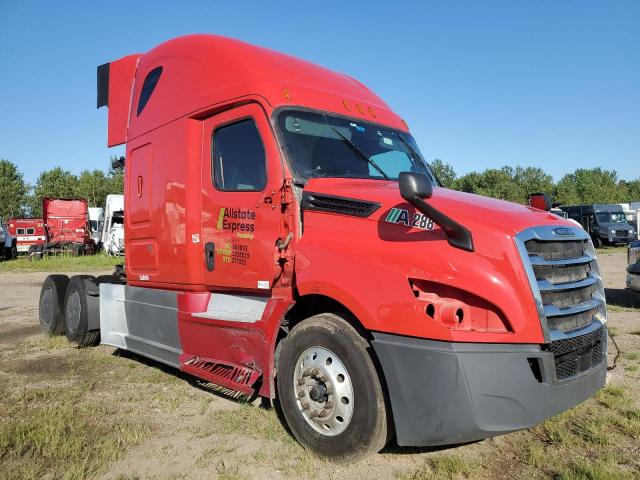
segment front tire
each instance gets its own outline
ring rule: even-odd
[[[373,362],[368,352],[369,345],[348,322],[338,315],[325,313],[311,317],[297,325],[283,341],[278,361],[277,390],[282,412],[291,431],[299,442],[319,455],[339,463],[351,463],[381,450],[386,444],[390,427],[381,383]]]

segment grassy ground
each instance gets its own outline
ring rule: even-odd
[[[20,256],[14,260],[4,261],[0,261],[0,272],[62,272],[69,271],[73,272],[103,270],[107,270],[118,264],[122,264],[124,260],[122,257],[113,257],[102,254],[76,257],[69,255],[51,256],[47,256],[37,261],[25,256]]]
[[[501,479],[598,480],[640,478],[640,304],[622,299],[623,289],[610,305],[610,330],[621,351],[616,367],[610,372],[608,386],[583,404],[530,429],[466,445],[442,448],[401,448],[392,443],[384,451],[358,464],[345,466],[330,464],[302,448],[287,432],[274,409],[267,410],[224,396],[220,391],[155,362],[105,346],[88,349],[71,348],[64,337],[46,338],[39,333],[37,322],[37,295],[44,273],[15,273],[0,275],[0,286],[17,285],[11,297],[0,297],[0,480],[97,478],[101,480],[184,479],[216,478],[225,480],[313,478],[335,480],[354,478],[412,480],[451,479]],[[620,254],[601,260],[610,293],[622,286],[624,260]],[[610,342],[610,365],[616,347]],[[82,268],[75,262],[70,270]]]
[[[620,245],[616,246],[603,246],[602,248],[596,249],[598,255],[605,255],[619,253],[623,252],[626,254],[627,250],[627,246],[625,245]]]

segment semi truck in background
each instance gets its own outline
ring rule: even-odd
[[[45,255],[56,254],[71,254],[75,256],[95,253],[95,244],[91,237],[88,216],[88,204],[86,199],[74,198],[67,199],[57,198],[43,198],[43,221],[45,229],[46,243],[36,246],[33,258],[38,259]]]
[[[101,244],[101,238],[103,229],[104,219],[104,208],[100,207],[88,207],[89,230],[91,239],[95,242],[96,248],[100,248]]]
[[[17,254],[30,254],[34,252],[37,245],[44,245],[46,238],[44,224],[42,218],[12,218],[8,220],[9,233],[17,239]]]
[[[80,347],[103,343],[137,353],[245,395],[279,400],[283,417],[296,439],[315,453],[339,462],[355,461],[380,450],[394,436],[399,445],[441,445],[468,442],[532,426],[593,396],[606,382],[607,307],[595,252],[589,234],[549,211],[445,189],[438,184],[404,121],[368,88],[355,79],[273,51],[214,35],[193,35],[171,40],[143,54],[134,54],[98,67],[98,107],[108,106],[108,146],[126,144],[124,215],[126,264],[109,277],[50,275],[42,286],[39,310],[41,328],[48,334],[63,333]]]
[[[600,248],[603,244],[610,245],[627,244],[635,239],[637,233],[633,226],[628,223],[623,210],[621,206],[616,204],[591,204],[587,205],[561,206],[560,208],[568,214],[569,218],[578,222],[589,234],[596,248]]]
[[[123,256],[125,251],[124,218],[124,195],[111,194],[106,197],[104,221],[100,241],[103,249],[108,255]]]

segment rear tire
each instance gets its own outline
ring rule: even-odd
[[[44,282],[41,291],[39,303],[39,319],[42,332],[50,336],[61,335],[64,331],[64,301],[69,279],[66,275],[49,275]]]
[[[100,330],[89,330],[89,311],[85,281],[89,280],[95,282],[95,278],[87,275],[79,275],[71,278],[66,291],[64,305],[64,317],[65,333],[69,341],[76,344],[80,347],[94,346],[98,344],[100,340]]]
[[[381,383],[373,362],[367,350],[369,345],[350,324],[338,315],[327,313],[313,316],[297,325],[284,340],[278,360],[277,392],[284,417],[293,434],[302,445],[320,455],[338,463],[351,463],[377,452],[385,446],[391,427]]]

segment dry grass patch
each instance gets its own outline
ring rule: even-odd
[[[40,479],[47,473],[55,478],[82,479],[94,474],[104,466],[118,458],[126,448],[140,443],[151,431],[146,424],[134,422],[117,415],[117,407],[99,402],[86,402],[86,393],[92,389],[92,383],[85,383],[70,387],[27,391],[19,398],[2,398],[3,415],[0,419],[0,460],[3,464],[0,479]]]
[[[435,455],[427,460],[421,468],[413,472],[400,474],[396,477],[400,480],[433,480],[467,478],[477,478],[478,471],[474,464],[458,455],[452,454],[444,454],[442,455]]]
[[[124,259],[120,257],[113,257],[100,253],[95,255],[81,256],[76,257],[71,255],[49,256],[44,257],[40,260],[36,261],[26,257],[19,257],[13,260],[0,262],[0,272],[71,272],[111,270],[115,265],[124,263]]]

